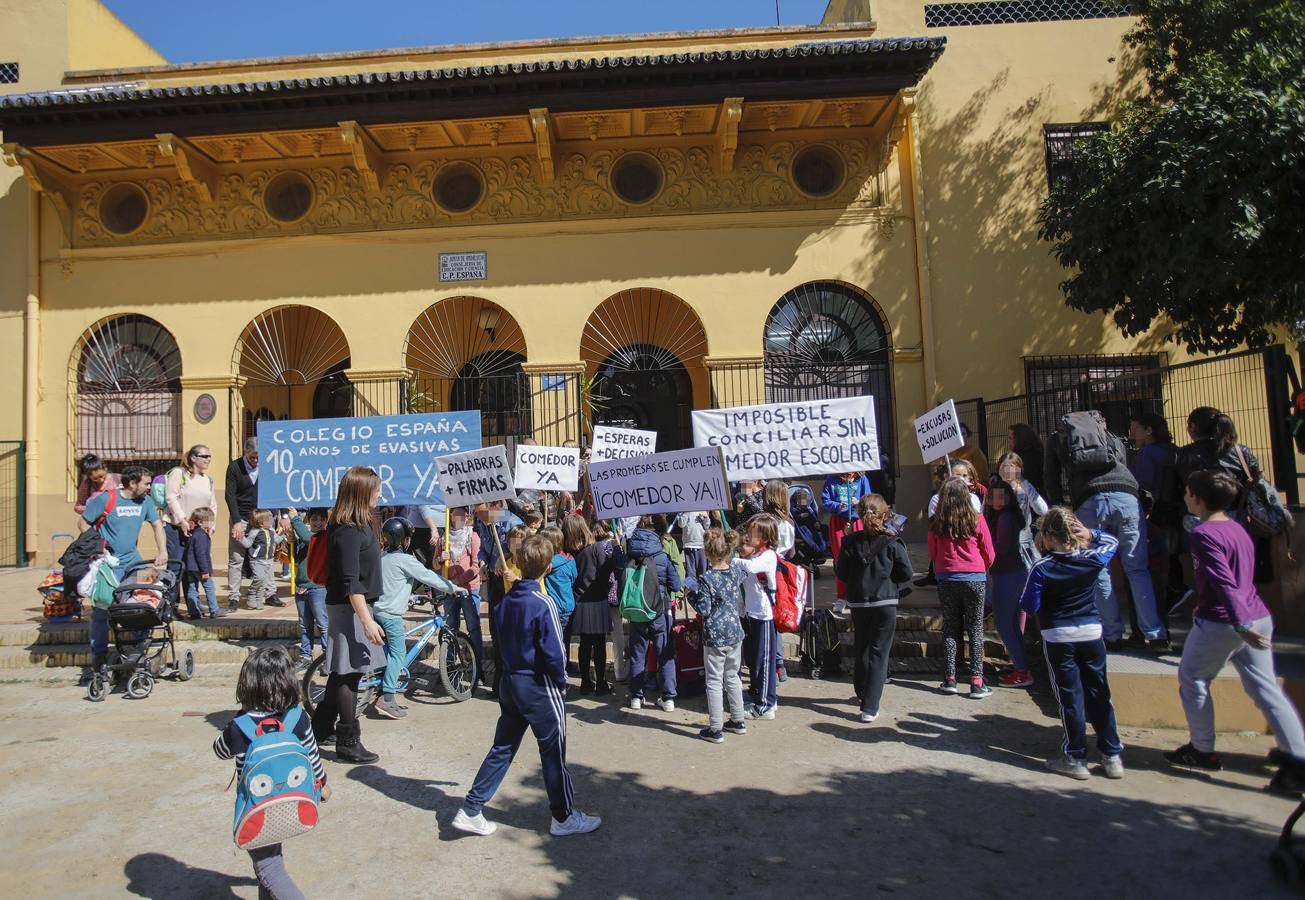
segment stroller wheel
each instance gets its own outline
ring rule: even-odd
[[[141,670],[133,674],[127,683],[126,694],[131,699],[143,699],[151,695],[154,685],[154,678],[147,671]]]
[[[88,700],[94,702],[102,702],[106,697],[108,692],[106,682],[102,674],[96,672],[92,676],[87,686],[86,695]]]
[[[821,680],[823,673],[823,669],[819,666],[812,666],[810,673],[810,677],[815,680]]]
[[[187,648],[182,654],[177,664],[177,676],[180,681],[188,681],[193,677],[195,669],[195,661],[193,651]]]
[[[1270,867],[1276,879],[1285,886],[1291,888],[1298,888],[1302,883],[1302,864],[1291,852],[1288,848],[1280,846],[1271,851],[1269,858]]]

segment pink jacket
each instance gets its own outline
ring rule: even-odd
[[[988,527],[983,516],[977,516],[978,532],[965,540],[955,540],[939,536],[931,529],[928,534],[928,552],[936,573],[968,573],[987,572],[995,558],[995,550]]]
[[[460,557],[451,559],[448,571],[448,577],[457,585],[476,592],[480,586],[479,564],[478,559],[480,548],[480,541],[479,536],[473,529],[467,547]]]

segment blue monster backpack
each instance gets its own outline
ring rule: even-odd
[[[246,713],[233,720],[248,742],[236,792],[233,831],[235,843],[242,849],[250,850],[278,843],[311,830],[319,821],[320,788],[314,781],[311,756],[294,732],[301,715],[301,707],[294,706],[280,719],[270,716],[257,721]]]

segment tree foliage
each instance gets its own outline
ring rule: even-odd
[[[1305,5],[1301,0],[1133,0],[1131,7],[1141,20],[1127,38],[1145,67],[1149,92],[1145,98],[1124,104],[1110,131],[1082,139],[1074,175],[1054,185],[1041,211],[1041,234],[1061,264],[1076,271],[1061,285],[1068,306],[1084,312],[1109,312],[1126,335],[1142,334],[1161,316],[1174,325],[1173,338],[1194,350],[1229,350],[1242,344],[1263,345],[1282,327],[1298,328],[1305,315]]]

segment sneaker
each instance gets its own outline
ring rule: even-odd
[[[1102,771],[1106,778],[1116,780],[1124,778],[1125,770],[1121,755],[1107,755],[1102,758]]]
[[[665,698],[663,697],[658,700],[656,705],[664,712],[671,712],[675,710],[674,698]]]
[[[467,833],[485,836],[493,833],[496,829],[496,824],[488,821],[482,813],[478,813],[474,816],[468,815],[464,810],[459,809],[451,823],[454,828]]]
[[[1273,777],[1265,789],[1271,793],[1297,798],[1305,791],[1305,774],[1298,765],[1289,764],[1283,766]]]
[[[874,723],[878,717],[878,713],[873,713],[861,712],[859,715],[859,721],[864,724]]]
[[[1034,684],[1034,680],[1031,675],[1027,670],[1016,670],[1007,673],[999,677],[998,682],[1000,687],[1007,688],[1023,688],[1028,687]]]
[[[746,734],[746,721],[727,720],[724,724],[723,731],[739,735]]]
[[[1146,641],[1146,648],[1148,652],[1164,655],[1172,653],[1172,645],[1168,638],[1161,638]]]
[[[211,618],[223,618],[228,616],[236,610],[231,609],[221,608],[212,614]]]
[[[1222,763],[1217,753],[1211,752],[1207,753],[1197,750],[1190,742],[1172,751],[1162,754],[1171,765],[1198,768],[1213,771],[1218,771],[1222,769]]]
[[[957,694],[958,692],[957,683],[955,678],[945,678],[943,682],[940,684],[939,689],[943,694]]]
[[[579,693],[582,695],[589,695],[594,693],[594,686],[592,682],[586,679],[581,681],[579,688]]]
[[[400,707],[397,702],[380,697],[374,702],[373,707],[377,714],[383,717],[391,719],[401,719],[407,716],[407,712]]]
[[[786,668],[780,665],[777,669],[777,681],[780,683],[785,683],[788,679]]]
[[[611,684],[605,681],[600,681],[596,683],[594,693],[599,696],[608,695],[612,693],[613,691]]]
[[[716,730],[709,727],[705,727],[699,731],[698,736],[703,739],[711,742],[719,744],[724,742],[724,735],[723,730]]]
[[[1077,780],[1086,780],[1090,778],[1090,774],[1084,761],[1064,754],[1047,760],[1047,768],[1054,773],[1061,774]]]
[[[641,710],[643,707],[643,698],[639,697],[631,697],[629,703],[629,708],[632,710]]]
[[[577,810],[573,810],[567,819],[562,822],[552,819],[550,825],[550,833],[554,836],[566,836],[584,834],[595,831],[602,823],[601,817],[587,815]]]
[[[750,705],[746,707],[746,712],[749,718],[757,719],[770,720],[775,719],[775,707],[771,707],[765,708],[754,705]]]
[[[1104,641],[1107,652],[1114,653],[1124,652],[1127,648],[1125,641],[1121,638],[1112,640],[1108,639]]]
[[[278,597],[270,597],[266,602],[267,605],[275,607],[285,607],[286,603]]]
[[[302,673],[306,671],[311,664],[311,658],[302,654],[296,662],[295,669],[297,673]]]
[[[969,699],[983,699],[989,697],[993,692],[991,687],[980,681],[971,683],[969,694]]]

